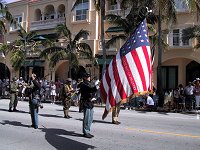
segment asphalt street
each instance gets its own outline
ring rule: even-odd
[[[200,121],[196,114],[165,113],[137,111],[131,110],[121,110],[120,117],[121,124],[117,125],[111,124],[111,114],[104,120],[100,119],[105,108],[99,107],[95,107],[94,117],[94,121],[92,125],[91,132],[95,137],[91,139],[84,138],[82,135],[82,122],[83,114],[78,112],[78,107],[71,106],[70,111],[71,119],[67,119],[63,118],[62,106],[54,104],[44,103],[44,108],[39,111],[39,129],[30,128],[31,122],[29,111],[28,102],[23,101],[19,101],[18,106],[19,112],[8,112],[8,108],[9,100],[5,99],[0,99],[0,150],[79,150],[88,150],[92,149],[103,150],[200,150]]]

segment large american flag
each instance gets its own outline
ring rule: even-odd
[[[152,63],[150,46],[146,24],[146,20],[143,20],[135,31],[121,48],[117,54],[113,59],[109,65],[104,75],[100,86],[101,96],[103,100],[106,104],[105,112],[109,112],[110,108],[123,101],[126,101],[127,98],[136,94],[141,94],[147,92],[152,89]],[[106,117],[104,115],[103,119]]]

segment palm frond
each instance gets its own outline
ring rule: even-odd
[[[189,27],[182,30],[182,39],[184,40],[188,40],[194,38],[200,37],[200,26],[198,25],[194,25],[196,26]]]
[[[106,48],[108,49],[113,45],[119,40],[121,39],[125,41],[128,37],[129,36],[123,35],[117,35],[119,36],[115,36],[106,42]]]
[[[48,64],[52,67],[54,67],[58,62],[66,57],[66,53],[63,51],[57,51],[55,54],[54,52],[50,58],[50,64]]]
[[[62,33],[66,38],[67,36],[67,39],[70,39],[71,37],[71,33],[67,26],[63,24],[58,24],[55,29],[57,34],[58,34],[59,37]]]
[[[78,52],[81,56],[85,56],[90,59],[93,57],[93,54],[90,46],[86,43],[78,43],[77,46]]]
[[[25,58],[25,56],[23,52],[21,51],[16,51],[12,53],[10,58],[12,65],[12,67],[15,69],[13,70],[17,70],[23,65]]]
[[[62,47],[54,46],[55,47],[50,47],[45,49],[41,52],[39,57],[42,57],[40,58],[45,57],[46,59],[47,56],[51,54],[59,52],[58,53],[61,51],[65,51],[66,49]]]
[[[6,29],[3,21],[0,21],[0,31],[3,32],[7,32],[7,30]]]
[[[81,29],[78,33],[79,34],[76,34],[73,41],[75,42],[80,40],[82,38],[89,35],[89,32],[86,30]]]

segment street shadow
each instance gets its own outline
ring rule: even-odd
[[[62,129],[48,128],[44,128],[40,130],[43,132],[45,132],[45,138],[49,144],[50,144],[58,150],[64,150],[68,149],[73,150],[85,150],[97,148],[93,146],[73,140],[69,138],[66,137],[68,136],[83,137],[83,135],[81,134],[76,133],[73,131],[67,131]],[[89,140],[91,140],[90,138]]]
[[[25,125],[20,122],[16,121],[3,120],[3,122],[0,122],[1,125],[9,125],[23,127],[31,127],[29,125]]]
[[[80,111],[70,110],[68,111],[71,112],[78,112]],[[56,111],[63,111],[63,109],[56,109]]]
[[[149,111],[139,110],[134,110],[138,113],[147,113]]]
[[[101,123],[108,124],[112,124],[112,122],[110,122],[102,120],[93,120],[93,123]],[[79,119],[81,118],[75,120],[83,121],[83,119]]]
[[[12,113],[30,113],[25,111],[19,110],[15,112],[9,112]],[[0,111],[3,111],[8,112],[8,109],[4,109],[0,108]]]
[[[165,115],[169,115],[168,112],[156,112],[159,114]]]
[[[63,116],[59,116],[50,114],[38,114],[41,116],[46,117],[50,117],[59,118],[63,118]]]

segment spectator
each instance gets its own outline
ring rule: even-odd
[[[199,110],[200,104],[200,79],[198,78],[197,78],[195,83],[194,92],[196,104],[196,110]]]
[[[153,111],[151,110],[155,109],[154,101],[153,101],[152,97],[149,96],[149,94],[145,94],[144,97],[146,101],[145,108],[146,110]]]
[[[56,84],[55,86],[54,82],[51,82],[50,88],[51,92],[50,94],[51,100],[51,104],[55,104],[56,92]]]
[[[192,108],[192,104],[194,97],[194,92],[193,94],[194,88],[194,87],[190,81],[187,86],[186,86],[184,90],[185,98],[186,109],[191,110]]]

